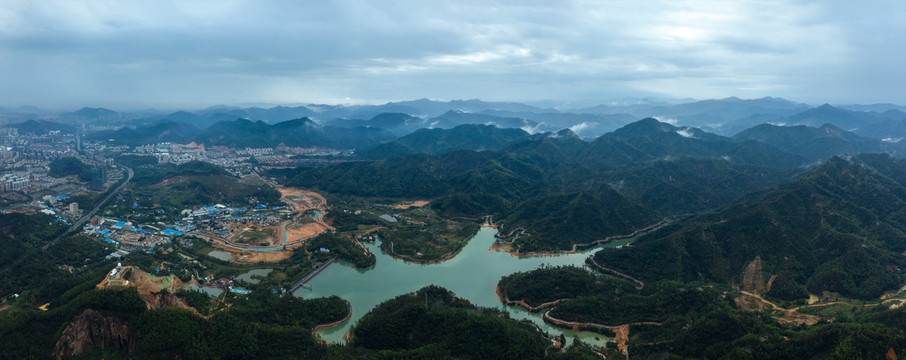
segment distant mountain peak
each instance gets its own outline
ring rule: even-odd
[[[840,137],[847,133],[849,133],[842,129],[838,127],[828,123],[829,124],[825,124],[819,128],[822,131],[826,134],[832,136],[836,137]]]
[[[279,124],[288,125],[297,125],[299,126],[304,125],[309,126],[314,124],[314,121],[307,117],[301,117],[303,118],[299,118],[285,121],[275,124],[276,125],[281,125]]]
[[[96,108],[84,107],[71,113],[73,115],[84,117],[94,117],[115,115],[118,113],[112,110],[100,107]]]
[[[578,135],[570,129],[566,128],[547,136],[553,138],[558,138],[569,139],[571,138],[580,139]]]
[[[381,113],[376,115],[369,120],[373,121],[391,118],[408,118],[415,119],[415,117],[409,114],[404,113],[392,112],[384,112],[386,113]]]
[[[660,121],[655,118],[650,117],[628,124],[612,133],[615,134],[613,135],[622,137],[629,136],[636,136],[662,132],[669,132],[676,131],[678,128],[668,123]]]

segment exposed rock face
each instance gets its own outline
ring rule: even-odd
[[[757,294],[761,294],[765,292],[765,284],[762,266],[762,261],[759,256],[756,256],[754,260],[747,265],[744,271],[743,278],[743,289]]]
[[[64,330],[55,347],[55,358],[59,360],[74,357],[94,348],[109,349],[115,349],[128,354],[133,353],[136,341],[135,336],[124,321],[115,317],[105,317],[95,310],[87,309],[74,318]]]
[[[147,295],[146,299],[146,303],[148,303],[149,307],[154,309],[158,308],[173,307],[186,307],[181,305],[179,298],[175,294],[167,292],[153,292]]]

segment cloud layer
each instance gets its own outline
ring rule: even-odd
[[[382,102],[417,98],[511,100],[591,100],[638,96],[697,98],[781,96],[800,101],[841,103],[906,102],[906,94],[899,89],[906,79],[902,59],[906,58],[906,21],[906,1],[882,1],[865,3],[778,1],[580,1],[532,2],[458,1],[443,5],[421,1],[331,1],[327,2],[195,1],[186,2],[144,1],[43,1],[9,0],[0,11],[0,105],[146,107],[199,107],[222,103]]]

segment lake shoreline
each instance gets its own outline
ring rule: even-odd
[[[546,257],[515,257],[499,251],[489,251],[497,229],[484,226],[451,260],[429,264],[414,263],[399,259],[380,249],[380,240],[364,244],[376,257],[376,265],[368,270],[357,269],[346,264],[342,266],[332,266],[311,281],[312,289],[292,294],[307,299],[322,297],[338,296],[349,302],[356,310],[349,320],[329,329],[318,328],[317,336],[331,344],[344,344],[351,335],[353,323],[379,304],[402,294],[413,292],[431,284],[443,287],[478,306],[500,309],[507,312],[512,319],[530,321],[547,333],[560,333],[562,330],[544,323],[540,312],[531,312],[522,307],[505,304],[494,291],[501,277],[520,271],[530,271],[542,266],[583,266],[587,256],[583,253]],[[575,333],[566,330],[567,346],[575,339],[598,346],[605,346],[610,339],[597,333],[583,331]],[[618,246],[622,241],[602,246],[609,247]]]
[[[320,324],[315,326],[312,330],[312,335],[318,342],[326,345],[327,341],[319,338],[317,334],[321,330],[333,328],[341,325],[347,321],[352,317],[353,311],[352,305],[349,301],[345,300],[347,307],[347,312],[346,316],[342,319],[337,321],[325,324]],[[346,340],[346,336],[344,336],[344,340]]]
[[[529,305],[524,299],[516,300],[512,300],[507,297],[503,296],[498,282],[495,292],[502,303],[506,305],[513,306],[518,306],[530,312],[535,313],[542,310],[556,305],[562,302],[571,299],[565,298],[543,303],[536,306]]]

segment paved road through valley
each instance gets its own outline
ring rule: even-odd
[[[133,177],[134,173],[132,169],[128,167],[122,166],[127,172],[127,178],[122,183],[95,206],[91,211],[87,213],[73,224],[69,229],[53,240],[44,245],[43,249],[47,249],[55,244],[64,236],[78,230],[83,225],[93,216],[97,213],[97,211],[115,195],[125,187]]]

